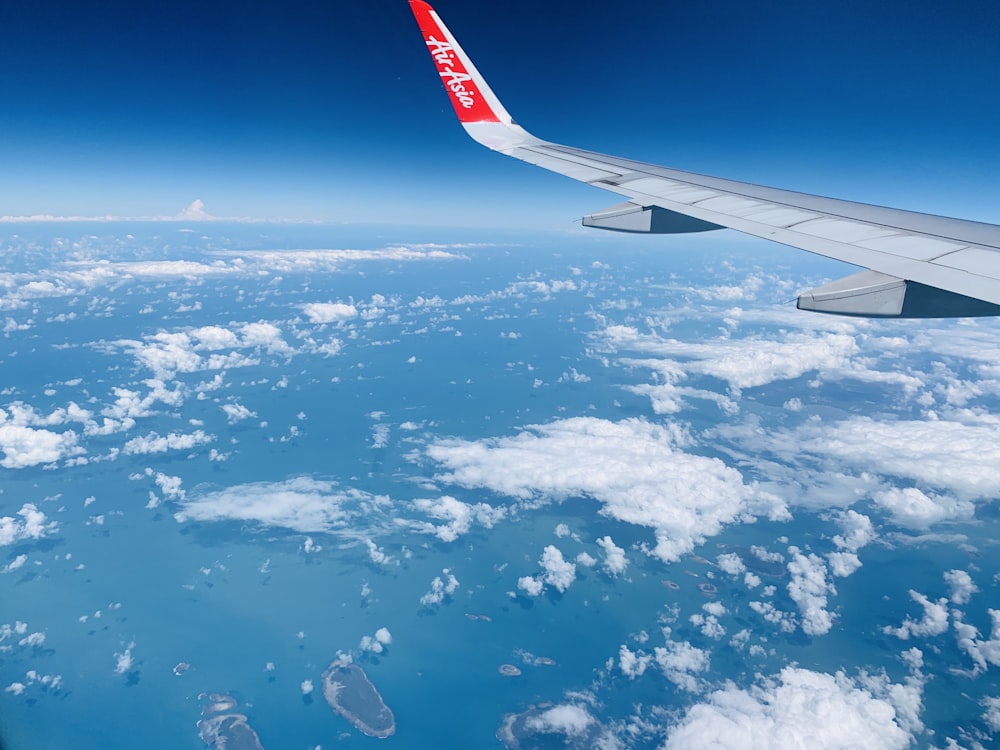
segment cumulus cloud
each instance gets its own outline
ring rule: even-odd
[[[162,436],[155,432],[150,432],[146,436],[134,438],[126,442],[123,448],[124,454],[140,455],[162,453],[175,450],[189,450],[195,447],[209,443],[215,440],[215,436],[208,434],[201,430],[197,430],[192,433],[172,433]]]
[[[666,646],[654,648],[654,659],[666,678],[679,687],[690,692],[699,692],[701,688],[701,681],[695,675],[706,671],[710,665],[710,656],[708,651],[698,648],[687,642],[667,641]]]
[[[1000,697],[991,697],[987,696],[981,701],[981,705],[986,709],[982,717],[984,721],[989,727],[991,731],[996,733],[1000,732]]]
[[[836,515],[838,523],[841,527],[842,533],[833,537],[833,542],[837,547],[850,552],[856,552],[874,540],[877,536],[872,524],[870,518],[853,510],[849,509]]]
[[[0,419],[0,449],[5,455],[0,461],[0,466],[9,469],[18,469],[41,464],[52,464],[62,459],[85,453],[84,449],[77,444],[78,437],[76,432],[69,430],[62,432],[7,423]],[[7,416],[0,409],[0,417]]]
[[[788,517],[783,502],[755,487],[744,484],[740,473],[717,459],[687,453],[683,450],[692,440],[677,424],[657,425],[637,418],[614,422],[593,418],[577,418],[528,427],[517,436],[476,441],[440,440],[427,448],[427,455],[447,469],[437,479],[467,487],[484,487],[531,504],[588,495],[602,504],[601,513],[625,522],[654,528],[656,543],[652,553],[665,561],[674,561],[727,524],[762,513],[776,519]]]
[[[921,685],[915,681],[894,685],[884,678],[851,680],[843,671],[832,675],[794,667],[785,667],[779,675],[747,690],[731,685],[711,694],[706,702],[691,707],[680,722],[669,730],[664,750],[683,750],[712,747],[718,750],[766,750],[779,747],[806,747],[817,750],[852,747],[880,750],[905,750],[914,739],[913,732],[922,728],[914,719],[914,707],[920,708]]]
[[[857,554],[853,552],[840,552],[827,553],[827,560],[832,574],[837,577],[848,577],[858,570],[862,564]]]
[[[129,643],[122,653],[114,653],[115,661],[114,673],[120,675],[129,672],[133,667],[135,663],[132,650],[135,646],[135,641]]]
[[[387,628],[383,627],[377,630],[372,636],[363,636],[358,647],[363,651],[378,654],[383,653],[386,647],[392,643],[392,637],[390,632]]]
[[[178,522],[199,521],[249,521],[272,527],[281,527],[304,533],[324,532],[361,533],[355,521],[362,520],[373,522],[383,514],[383,509],[391,502],[385,497],[372,495],[355,489],[339,489],[331,482],[318,480],[308,477],[297,477],[280,482],[263,482],[238,485],[185,500],[175,518]]]
[[[793,558],[786,564],[792,579],[788,584],[788,593],[799,609],[801,616],[801,626],[804,633],[811,635],[822,635],[828,633],[833,624],[833,616],[826,608],[829,594],[837,593],[834,586],[826,580],[827,567],[823,560],[814,554],[803,555],[797,547],[790,547],[789,551]]]
[[[978,591],[978,588],[972,580],[968,572],[962,570],[954,569],[944,573],[944,580],[949,584],[950,590],[950,600],[953,604],[960,605],[966,605],[970,600],[972,595]]]
[[[526,728],[535,732],[564,734],[569,738],[579,738],[585,735],[596,721],[584,707],[578,704],[560,704],[529,717],[525,721]]]
[[[874,494],[873,499],[878,506],[889,513],[892,521],[899,526],[914,529],[926,529],[935,524],[946,521],[970,519],[974,513],[974,506],[972,502],[955,498],[947,495],[927,494],[916,488],[891,488]]]
[[[365,539],[364,541],[368,549],[369,557],[374,564],[381,565],[398,565],[400,562],[384,551],[384,548],[380,548],[372,539]]]
[[[27,561],[27,554],[19,554],[11,562],[1,568],[0,569],[0,573],[6,574],[19,569],[24,566]],[[2,534],[2,530],[0,530],[0,534]]]
[[[224,404],[220,407],[226,415],[228,424],[232,425],[244,420],[257,417],[257,413],[252,411],[244,405],[237,403]]]
[[[621,672],[631,680],[635,679],[645,673],[653,658],[652,656],[641,651],[634,652],[629,649],[626,644],[621,644],[619,651],[619,668]]]
[[[523,576],[517,579],[517,588],[525,592],[528,596],[535,597],[540,596],[545,588],[542,579],[529,576]]]
[[[717,558],[717,564],[722,571],[732,576],[740,575],[746,571],[746,567],[739,555],[736,553],[722,553]]]
[[[358,316],[358,310],[353,304],[333,303],[308,303],[301,306],[304,313],[311,322],[317,324],[335,323],[348,320]]]
[[[161,472],[157,472],[154,479],[155,483],[160,489],[164,497],[173,500],[183,500],[186,495],[186,491],[181,487],[182,483],[181,477],[168,475]]]
[[[424,499],[415,499],[412,504],[414,508],[437,520],[446,522],[442,524],[435,524],[430,522],[398,520],[398,522],[424,533],[433,534],[443,541],[450,542],[469,532],[475,522],[486,528],[491,528],[506,516],[507,509],[503,507],[494,507],[486,503],[467,504],[449,496],[442,496],[436,500]]]
[[[273,323],[261,320],[256,322],[232,323],[229,328],[210,326],[170,331],[162,330],[139,339],[123,339],[100,345],[106,348],[122,349],[130,353],[139,365],[151,371],[158,380],[171,380],[178,374],[230,369],[260,364],[262,355],[266,354],[290,357],[297,351],[287,343],[280,328]]]
[[[781,380],[797,378],[812,370],[849,368],[851,357],[859,351],[854,337],[843,333],[784,333],[780,339],[758,337],[709,341],[700,340],[692,342],[665,338],[652,334],[643,334],[633,327],[613,325],[604,329],[605,342],[616,351],[624,350],[649,355],[674,358],[665,362],[682,372],[706,375],[726,381],[732,390],[737,391]]]
[[[617,576],[623,574],[628,566],[629,561],[626,556],[624,548],[617,546],[609,535],[597,540],[597,544],[605,551],[605,561],[604,566],[608,573],[613,576]]]
[[[974,664],[973,674],[977,674],[986,670],[988,665],[1000,666],[1000,610],[988,609],[992,624],[990,639],[981,639],[977,628],[970,624],[964,622],[962,612],[957,610],[953,611],[953,623],[959,648],[971,658]]]
[[[903,640],[913,637],[925,637],[939,635],[945,632],[949,625],[948,602],[947,598],[941,598],[936,601],[932,601],[924,595],[912,589],[909,592],[911,599],[921,605],[924,611],[920,620],[915,620],[908,616],[899,627],[886,626],[882,628],[883,632],[888,635],[893,635]]]
[[[797,450],[835,459],[857,469],[873,471],[885,475],[912,479],[924,485],[949,492],[961,499],[992,498],[1000,494],[1000,473],[992,468],[1000,464],[1000,420],[989,416],[964,414],[963,419],[909,420],[876,420],[869,417],[854,417],[830,424],[808,424],[787,436],[795,441]]]
[[[443,578],[439,576],[435,577],[431,582],[431,589],[421,597],[419,601],[422,606],[429,607],[435,607],[444,602],[446,598],[450,598],[458,588],[460,584],[457,578],[448,569],[442,571]]]
[[[564,559],[561,551],[553,545],[549,545],[544,548],[539,563],[543,570],[542,579],[545,583],[554,587],[561,593],[566,591],[574,581],[576,576],[576,565]]]
[[[25,503],[17,513],[17,518],[9,516],[0,517],[0,546],[8,546],[23,541],[40,539],[56,531],[58,527],[57,521],[48,521],[47,516],[32,503]]]
[[[300,687],[301,692],[303,696],[307,696],[312,694],[314,687],[312,680],[306,679],[301,682]]]

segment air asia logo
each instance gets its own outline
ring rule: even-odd
[[[471,109],[476,104],[474,98],[476,91],[471,87],[466,87],[466,82],[471,81],[472,76],[463,71],[457,71],[453,69],[453,65],[456,61],[452,45],[447,42],[437,40],[432,36],[428,36],[427,42],[435,61],[440,68],[440,72],[445,84],[451,91],[464,108]]]

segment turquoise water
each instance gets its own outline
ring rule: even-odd
[[[871,405],[904,419],[920,412],[910,401],[885,399],[888,386],[861,379],[815,383],[816,371],[743,391],[738,415],[695,397],[674,417],[654,414],[648,398],[626,388],[650,382],[649,369],[621,365],[600,339],[607,325],[650,326],[684,342],[715,339],[733,302],[704,300],[694,290],[706,284],[737,284],[761,265],[786,273],[789,255],[747,260],[736,246],[706,265],[703,239],[690,254],[664,253],[645,241],[511,235],[491,235],[488,246],[445,246],[449,259],[343,261],[318,269],[260,267],[259,272],[182,276],[123,271],[118,281],[32,299],[3,315],[29,326],[4,338],[0,406],[22,400],[44,415],[72,400],[96,413],[112,404],[116,386],[148,394],[151,373],[122,342],[209,325],[238,329],[244,322],[271,321],[296,353],[260,350],[257,365],[174,373],[170,385],[184,394],[175,404],[156,402],[128,433],[79,438],[87,458],[106,457],[133,437],[204,430],[215,441],[188,449],[65,465],[1,469],[0,516],[14,516],[24,503],[35,503],[59,528],[44,538],[0,547],[3,566],[26,554],[26,565],[0,576],[0,624],[21,621],[46,639],[37,649],[0,642],[0,684],[25,683],[24,693],[0,692],[0,734],[6,747],[130,747],[202,747],[195,725],[204,691],[234,694],[266,747],[360,747],[371,744],[322,700],[320,674],[340,651],[353,653],[397,717],[396,747],[490,747],[505,715],[565,700],[568,691],[589,693],[595,717],[619,730],[636,715],[655,727],[630,737],[627,746],[657,747],[681,711],[699,699],[650,670],[635,681],[606,666],[623,645],[650,652],[669,637],[709,651],[712,669],[698,675],[705,691],[731,680],[743,687],[790,664],[824,672],[885,671],[897,683],[908,674],[899,652],[917,644],[925,657],[924,723],[940,736],[986,736],[979,699],[998,692],[995,671],[972,679],[953,672],[971,665],[949,633],[905,644],[880,632],[920,613],[907,590],[945,597],[943,570],[968,569],[981,591],[966,608],[966,619],[988,635],[987,603],[996,596],[996,514],[981,506],[975,523],[946,524],[934,531],[963,534],[964,543],[903,544],[872,502],[861,500],[854,507],[873,516],[881,539],[858,552],[864,565],[828,598],[837,620],[828,635],[785,634],[747,606],[761,594],[692,555],[670,564],[643,554],[654,532],[604,516],[600,502],[583,496],[516,510],[489,529],[477,524],[450,543],[400,524],[428,519],[412,502],[449,494],[464,502],[514,506],[513,499],[484,487],[448,485],[423,450],[441,437],[474,440],[510,436],[525,426],[578,416],[680,421],[694,438],[691,452],[720,458],[750,480],[767,478],[768,466],[746,459],[754,444],[700,436],[723,424],[790,428],[816,416],[871,414]],[[149,226],[64,228],[55,231],[75,243],[72,259],[233,261],[224,251],[325,248],[379,249],[394,243],[483,243],[477,233],[423,229],[211,227],[191,235]],[[147,509],[157,473],[180,477],[188,501],[250,483],[282,483],[300,476],[390,499],[378,512],[356,514],[331,534],[237,520],[177,522],[178,499]],[[723,551],[759,545],[787,554],[789,544],[826,554],[839,530],[828,509],[808,504],[800,488],[784,486],[795,520],[730,524],[694,551],[712,562]],[[595,539],[610,534],[632,561],[622,578],[580,565],[571,588],[533,598],[516,594],[518,577],[537,574],[543,548],[554,543],[570,561],[582,552],[604,559]],[[20,274],[9,289],[31,283],[53,230],[27,226],[8,238],[7,272]],[[334,300],[386,310],[321,330],[304,319],[302,304]],[[714,641],[688,619],[710,601],[723,603],[726,636]],[[777,278],[743,307],[781,313],[788,292]],[[418,600],[447,568],[461,583],[439,606],[423,607]],[[393,641],[381,655],[361,653],[358,642],[385,626]],[[827,262],[795,256],[794,278],[823,277]],[[796,614],[784,577],[771,580],[776,608]],[[305,352],[308,337],[341,339],[334,356]],[[719,378],[693,373],[684,385],[726,394]],[[782,335],[782,321],[747,325],[736,335]],[[241,403],[257,415],[230,425],[220,405]],[[370,537],[399,564],[376,565],[362,540]],[[763,651],[754,656],[728,642],[742,628]],[[24,675],[62,675],[62,687],[49,690]],[[73,268],[54,249],[41,270]],[[116,674],[116,658],[132,644],[133,665]],[[912,372],[928,364],[914,351],[902,366]],[[799,413],[781,408],[792,397],[807,402]],[[503,663],[518,665],[520,677],[501,676]],[[201,386],[221,372],[223,385],[212,391]],[[212,448],[229,455],[225,462],[208,459]],[[178,677],[172,668],[183,661],[192,668]],[[579,539],[554,534],[561,523]],[[304,551],[306,536],[322,550]],[[304,679],[317,687],[303,696]]]

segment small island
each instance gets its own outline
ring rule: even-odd
[[[518,667],[512,664],[507,663],[501,664],[498,670],[501,675],[509,677],[513,677],[520,676],[522,673]]]
[[[237,702],[232,696],[225,694],[203,694],[198,697],[203,701],[202,712],[203,718],[197,724],[201,739],[209,746],[218,750],[264,750],[259,737],[249,723],[246,715],[236,712]]]
[[[384,738],[394,735],[396,727],[393,713],[384,702],[381,696],[367,676],[363,668],[353,663],[338,659],[323,673],[323,692],[325,698],[333,710],[345,718],[357,729],[368,736]]]

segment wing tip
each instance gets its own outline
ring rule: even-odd
[[[409,0],[409,4],[459,120],[464,124],[491,122],[509,122],[509,117],[471,61],[429,3],[422,0]]]

